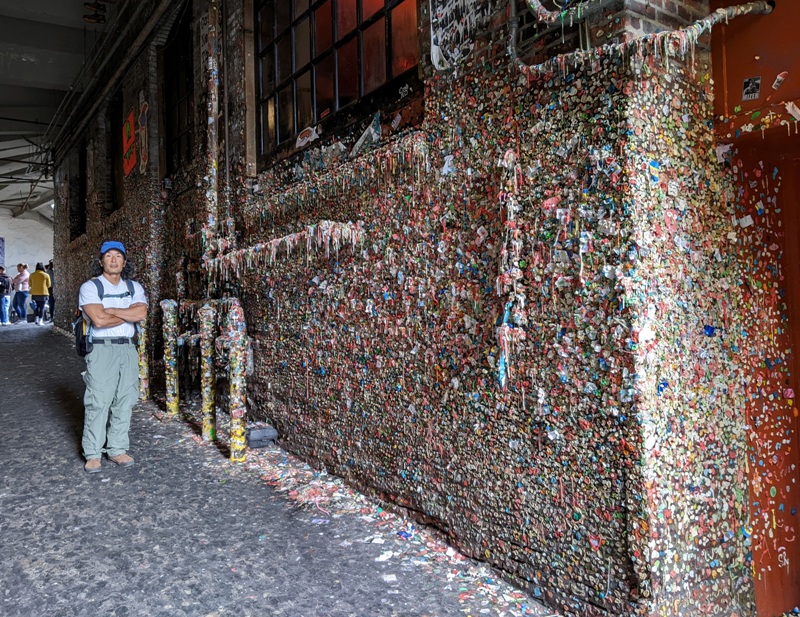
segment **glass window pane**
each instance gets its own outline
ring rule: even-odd
[[[306,11],[308,10],[309,6],[309,0],[294,0],[295,12],[295,16],[296,18],[302,15]]]
[[[287,0],[276,0],[275,4],[276,6],[276,33],[279,35],[288,28],[291,22],[291,3]]]
[[[320,120],[333,113],[335,104],[334,93],[334,84],[335,80],[334,63],[333,54],[327,56],[315,65],[315,82],[317,119]]]
[[[178,121],[177,128],[180,132],[185,128],[187,124],[187,120],[189,112],[188,107],[188,99],[184,99],[179,102],[178,109]]]
[[[384,4],[383,0],[361,0],[362,4],[362,22],[366,21],[378,11],[382,8]]]
[[[261,90],[260,94],[262,98],[265,96],[271,94],[275,87],[275,74],[273,53],[269,51],[261,60]]]
[[[294,107],[293,84],[291,83],[278,92],[278,144],[294,136]]]
[[[359,94],[358,50],[358,38],[353,38],[340,48],[337,53],[338,75],[338,107],[340,108],[357,99]]]
[[[337,5],[337,40],[340,40],[355,29],[357,23],[356,0],[338,0]]]
[[[273,41],[274,37],[274,18],[273,3],[269,0],[259,12],[259,21],[261,37],[260,44],[260,48],[262,51],[265,46]]]
[[[262,105],[262,129],[263,135],[262,152],[270,151],[276,144],[276,129],[275,106],[275,100],[273,96],[266,103]]]
[[[315,11],[314,25],[315,39],[315,54],[318,55],[330,48],[333,42],[332,25],[331,0],[327,0],[320,8]]]
[[[309,70],[297,77],[296,86],[297,116],[297,126],[298,132],[312,124],[313,120],[312,87],[311,71]]]
[[[310,25],[310,18],[304,18],[295,28],[295,50],[296,70],[299,70],[310,62],[311,58]]]
[[[177,77],[177,99],[183,98],[186,96],[187,88],[187,80],[185,74],[179,74]]]
[[[419,61],[419,54],[417,32],[417,0],[406,0],[391,12],[392,76],[396,76],[417,65]]]
[[[382,17],[374,24],[365,30],[363,36],[363,48],[362,63],[364,79],[364,94],[371,92],[386,82],[386,55],[385,32],[385,18]]]
[[[277,44],[277,64],[278,68],[277,75],[277,83],[283,82],[286,79],[292,74],[292,51],[291,38],[288,33],[284,37],[279,40]]]

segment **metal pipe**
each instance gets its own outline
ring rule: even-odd
[[[149,359],[147,351],[147,337],[148,335],[147,320],[143,320],[139,325],[138,343],[139,363],[139,374],[140,394],[141,400],[147,400],[150,398],[149,377]]]
[[[216,328],[216,310],[212,305],[207,303],[198,312],[200,324],[200,364],[202,403],[201,409],[202,421],[202,437],[204,441],[216,441],[215,387],[216,383],[214,368],[214,339]]]
[[[169,298],[159,302],[163,312],[164,362],[166,398],[166,410],[168,414],[177,416],[179,412],[179,393],[177,341],[178,330],[177,325],[177,303]]]
[[[222,16],[222,39],[221,44],[223,68],[223,103],[225,159],[225,193],[226,221],[230,218],[231,214],[230,209],[230,160],[229,137],[229,118],[228,113],[229,109],[228,94],[229,87],[228,82],[227,43],[228,45],[227,28],[227,4],[225,0],[222,0],[221,8]]]
[[[203,244],[203,263],[207,264],[216,250],[218,211],[218,103],[219,89],[218,58],[219,52],[217,34],[219,13],[216,0],[211,0],[208,10],[207,67],[207,92],[206,166],[203,181],[205,193],[206,220],[201,233]],[[209,275],[206,286],[208,290],[211,286]]]
[[[245,421],[247,392],[246,375],[246,326],[242,307],[237,298],[230,299],[226,325],[227,329],[225,337],[228,343],[230,432],[230,462],[243,462],[246,458]]]
[[[678,41],[696,41],[704,32],[709,31],[717,24],[723,21],[727,22],[734,18],[750,14],[770,14],[774,9],[774,0],[759,0],[740,5],[722,8],[684,28],[680,29],[649,34],[624,43],[603,46],[604,50],[626,49],[632,52],[641,49],[642,43],[652,42],[661,45],[666,38],[673,38]],[[539,0],[526,0],[531,11],[535,13],[540,21],[554,21],[563,16],[564,12],[549,11],[542,6]],[[518,28],[512,25],[510,32],[509,53],[513,62],[517,63],[525,72],[538,67],[528,67],[519,59],[517,51],[517,40]],[[568,54],[564,54],[558,58],[563,65],[568,57],[586,56],[585,52],[579,51]],[[516,15],[515,0],[510,0],[511,14]],[[541,65],[548,64],[553,59]]]
[[[574,7],[564,7],[559,10],[551,10],[546,8],[542,5],[541,0],[526,0],[528,7],[537,17],[538,21],[549,22],[554,22],[558,20],[563,20],[564,16],[568,14],[577,14],[579,19],[584,6],[588,2],[584,1],[577,2]],[[729,18],[737,16],[730,13],[730,11],[751,5],[767,5],[748,12],[768,14],[771,13],[774,7],[774,1],[770,2],[766,1],[749,2],[743,5],[732,7],[716,9],[718,10],[713,14],[698,21],[703,21],[710,18],[716,13],[728,13]]]

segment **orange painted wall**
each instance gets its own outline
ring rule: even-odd
[[[800,604],[800,544],[797,540],[800,505],[800,442],[798,438],[797,376],[798,364],[797,357],[800,310],[800,277],[798,273],[798,174],[800,167],[800,137],[794,137],[795,144],[789,152],[776,146],[775,140],[758,137],[737,145],[732,162],[739,178],[736,217],[750,216],[755,222],[741,233],[748,234],[742,255],[748,309],[743,317],[747,336],[741,349],[746,368],[748,405],[744,413],[748,440],[748,485],[750,504],[748,531],[751,537],[753,575],[758,617],[776,617]]]
[[[736,138],[744,133],[778,128],[786,133],[798,134],[796,119],[786,109],[786,102],[795,102],[800,108],[800,54],[798,50],[800,31],[800,3],[796,0],[776,0],[773,12],[768,15],[750,15],[737,18],[726,24],[715,27],[712,37],[713,57],[713,75],[715,87],[715,115],[725,119],[716,126],[721,138]],[[745,79],[760,78],[760,94],[755,100],[744,100]],[[739,0],[712,0],[711,9],[742,4]]]
[[[800,3],[795,0],[776,0],[773,14],[742,17],[716,28],[711,41],[715,95],[716,133],[720,142],[732,144],[731,169],[737,195],[733,200],[738,220],[750,215],[754,223],[738,232],[746,237],[741,246],[746,295],[750,294],[746,345],[741,349],[748,371],[748,406],[744,412],[748,441],[750,520],[748,527],[752,543],[752,562],[758,617],[776,617],[800,604],[800,427],[797,401],[800,341],[800,124],[787,108],[787,102],[800,106],[800,54],[797,50],[800,31]],[[744,100],[745,79],[760,78],[760,95],[752,100]],[[726,0],[712,0],[712,9],[739,4]]]

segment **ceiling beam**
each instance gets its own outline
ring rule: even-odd
[[[40,196],[33,200],[29,201],[17,209],[12,215],[13,218],[18,218],[27,212],[54,200],[54,192],[51,188],[40,195]]]
[[[46,216],[37,211],[35,213],[37,216],[40,222],[44,223],[47,226],[52,229],[54,228],[54,221]]]

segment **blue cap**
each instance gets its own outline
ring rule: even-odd
[[[117,250],[126,256],[126,250],[124,246],[121,242],[117,241],[107,241],[102,244],[100,251],[100,255],[104,255],[108,251],[113,249]]]

